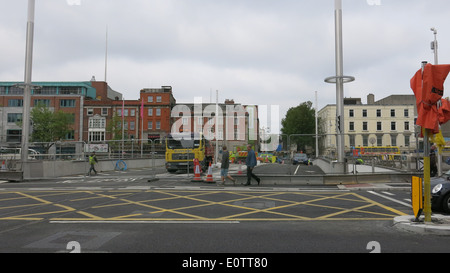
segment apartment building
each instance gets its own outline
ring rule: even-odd
[[[89,82],[35,82],[32,84],[36,87],[31,90],[31,108],[39,103],[44,105],[55,111],[63,110],[64,112],[73,114],[73,120],[72,131],[66,137],[67,140],[80,141],[83,139],[83,109],[85,101],[96,97],[96,88]],[[20,82],[0,82],[0,145],[6,145],[14,143],[21,143],[22,129],[18,124],[22,119],[23,109],[23,95],[24,89],[19,87]]]
[[[236,150],[236,147],[241,147],[251,143],[255,143],[258,150],[259,132],[258,105],[243,105],[239,103],[235,103],[233,99],[227,99],[222,103],[181,103],[176,105],[172,112],[173,123],[172,128],[172,132],[193,132],[202,133],[206,139],[212,141],[213,146],[217,144],[218,146],[226,145],[230,151]]]
[[[417,114],[414,95],[392,95],[377,101],[372,93],[367,96],[367,104],[363,104],[360,98],[344,98],[344,110],[345,150],[350,151],[351,147],[368,146],[397,146],[403,151],[415,150],[416,146],[416,130],[414,121]],[[320,141],[321,150],[323,154],[333,154],[336,148],[336,105],[327,105],[317,113],[321,121],[320,125],[320,132],[326,135]]]

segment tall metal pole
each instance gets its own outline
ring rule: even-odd
[[[215,152],[214,165],[215,163],[217,167],[218,157],[218,152],[219,150],[218,145],[218,141],[219,123],[219,118],[218,114],[219,110],[218,101],[218,90],[216,90],[216,102],[215,125],[215,135],[216,143]]]
[[[106,26],[106,30],[105,47],[105,74],[104,79],[105,77],[105,82],[107,82],[107,66],[108,50],[108,26]]]
[[[27,175],[25,171],[26,170],[25,166],[28,160],[28,143],[29,139],[30,119],[31,92],[32,76],[32,64],[33,46],[34,24],[35,0],[28,0],[28,18],[27,23],[26,46],[25,63],[25,67],[24,86],[25,84],[23,99],[23,114],[22,121],[23,121],[22,130],[21,159],[22,163],[22,170],[24,177]]]
[[[344,76],[343,71],[343,50],[342,27],[342,0],[335,0],[335,50],[336,72],[336,76],[326,78],[324,82],[331,83],[336,83],[336,133],[337,159],[339,163],[344,163],[345,159],[345,154],[344,150],[345,144],[344,131],[344,90],[343,86],[344,84],[355,80],[355,78],[351,76]],[[342,172],[346,172],[345,167]]]
[[[342,30],[342,0],[335,0],[335,36],[336,68],[336,115],[337,119],[336,124],[337,128],[337,132],[338,162],[344,162],[345,155],[344,150],[345,145],[344,132],[344,109],[343,80],[342,78],[343,74],[343,53]]]
[[[319,156],[318,141],[318,106],[317,91],[315,91],[315,136],[316,154],[316,158],[320,157]]]
[[[432,49],[434,52],[434,65],[438,65],[438,50],[437,33],[437,29],[433,27],[432,26],[431,31],[433,31],[434,37],[434,41],[432,41]],[[437,175],[440,176],[442,175],[442,155],[438,153],[436,154],[437,160],[437,168],[438,170]],[[439,124],[439,131],[441,127]]]

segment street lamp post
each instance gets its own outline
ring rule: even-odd
[[[438,50],[437,33],[437,29],[433,27],[430,30],[433,32],[434,36],[434,41],[431,42],[431,49],[433,50],[434,54],[434,65],[438,65]],[[437,159],[437,164],[438,174],[436,175],[441,176],[442,174],[442,157],[439,153],[436,155]],[[440,130],[440,126],[439,124],[439,128]]]
[[[30,119],[30,110],[31,90],[32,84],[31,80],[32,72],[33,39],[34,31],[34,22],[35,4],[35,0],[28,0],[28,16],[27,25],[26,44],[25,65],[24,88],[23,102],[22,133],[21,155],[22,167],[22,171],[24,178],[28,175],[25,167],[28,160],[28,143],[29,139]]]
[[[343,52],[342,29],[342,0],[335,0],[335,50],[336,72],[336,76],[329,77],[325,79],[325,82],[330,83],[336,83],[336,141],[337,146],[338,162],[344,164],[345,158],[345,154],[344,149],[345,145],[344,132],[344,86],[343,88],[344,83],[352,82],[356,79],[351,76],[344,76],[343,71]],[[343,168],[343,172],[346,173],[345,168]]]

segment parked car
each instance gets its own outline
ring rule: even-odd
[[[448,213],[450,213],[450,170],[439,177],[433,177],[430,179],[431,191],[432,198],[431,199],[432,206],[432,210],[441,211]]]
[[[293,156],[293,165],[301,164],[308,165],[309,163],[309,159],[307,155],[303,153],[298,153]]]

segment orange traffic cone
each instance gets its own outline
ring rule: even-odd
[[[242,166],[243,165],[239,164],[238,175],[242,175],[243,174],[242,171]]]
[[[211,163],[209,163],[208,173],[207,177],[205,181],[208,182],[216,182],[213,180],[212,171]]]
[[[195,182],[203,181],[200,176],[200,166],[199,164],[195,164],[194,169],[194,178],[190,181]]]

